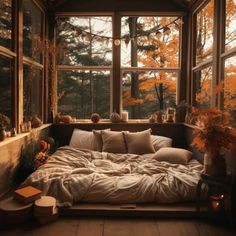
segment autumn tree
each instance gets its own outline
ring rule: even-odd
[[[130,48],[131,52],[130,63],[131,67],[143,67],[164,68],[171,67],[178,68],[179,44],[179,32],[180,22],[176,20],[176,17],[129,17],[127,21],[129,24],[129,33],[123,36],[125,39],[130,38],[131,47]],[[123,104],[126,110],[127,109],[131,108],[131,118],[145,118],[150,112],[154,112],[160,109],[164,109],[165,102],[175,103],[176,87],[175,74],[164,71],[152,71],[138,72],[132,71],[134,72],[124,74],[125,79],[123,79]],[[138,115],[133,112],[135,108],[139,113]],[[136,25],[136,33],[134,36],[134,27]],[[134,74],[136,78],[134,81]],[[171,21],[174,24],[170,24]],[[129,77],[130,79],[130,85],[129,82]]]

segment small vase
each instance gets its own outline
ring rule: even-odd
[[[223,155],[208,152],[204,154],[204,173],[208,175],[219,177],[220,176],[225,176],[226,174],[226,163],[225,159]]]
[[[1,127],[0,130],[0,141],[3,141],[6,137],[6,133],[5,129]]]

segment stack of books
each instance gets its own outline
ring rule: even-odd
[[[21,202],[22,203],[27,204],[35,201],[36,200],[41,198],[42,191],[38,189],[31,186],[28,186],[15,190],[13,195],[16,200]]]
[[[58,215],[58,210],[56,206],[56,200],[54,197],[48,196],[42,196],[41,198],[35,201],[34,210],[34,215],[37,220],[40,224],[45,224],[57,219]]]

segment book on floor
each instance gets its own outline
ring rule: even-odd
[[[34,187],[30,186],[28,186],[15,190],[13,195],[15,199],[21,202],[26,204],[34,201],[41,198],[42,191]]]

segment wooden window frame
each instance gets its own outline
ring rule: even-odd
[[[180,95],[180,78],[182,66],[181,67],[182,57],[182,50],[183,28],[182,26],[179,33],[180,37],[179,42],[179,66],[176,68],[172,68],[168,67],[164,68],[144,67],[121,67],[120,57],[121,59],[120,45],[116,46],[113,42],[112,51],[112,66],[77,66],[55,65],[56,71],[53,76],[54,83],[57,87],[57,71],[78,70],[103,70],[111,70],[111,80],[110,84],[111,88],[110,99],[111,99],[110,106],[110,113],[114,110],[121,114],[122,106],[122,71],[144,70],[172,72],[177,72],[176,91],[176,99],[177,105],[184,96],[184,98],[187,96]],[[82,16],[111,16],[113,24],[112,25],[113,34],[112,37],[115,38],[121,38],[121,17],[126,16],[164,16],[169,17],[167,16],[185,17],[185,13],[181,12],[138,12],[101,12],[100,13],[94,12],[82,12],[78,13],[72,12],[60,12],[56,13],[55,17]],[[54,26],[53,33],[54,31],[53,37],[54,43],[55,45],[56,33],[56,29]],[[57,102],[54,109],[54,113],[57,113]],[[55,97],[57,93],[57,88],[52,95]],[[56,60],[54,55],[54,64]]]

